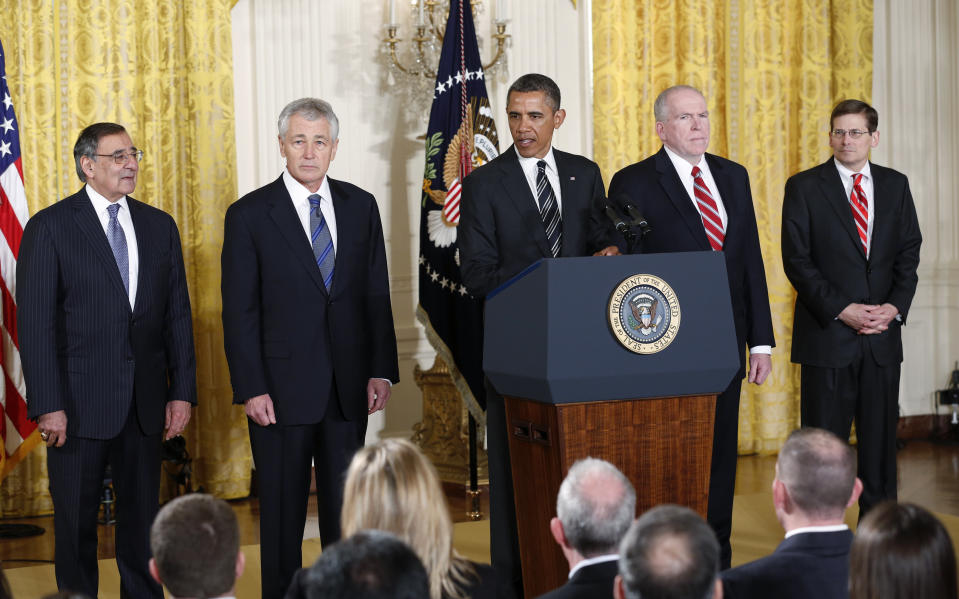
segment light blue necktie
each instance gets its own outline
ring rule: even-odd
[[[109,217],[109,221],[107,229],[107,236],[114,255],[125,290],[129,293],[129,262],[127,242],[125,236],[124,231],[119,222],[117,216],[118,211],[121,206],[117,202],[108,206]]]
[[[334,271],[335,252],[330,231],[320,209],[321,197],[317,194],[313,194],[308,197],[311,207],[310,217],[311,241],[315,258],[327,290],[331,287]]]

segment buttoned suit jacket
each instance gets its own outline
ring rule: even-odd
[[[771,597],[778,599],[847,599],[848,595],[849,552],[853,536],[850,530],[800,533],[783,540],[772,554],[721,573],[724,597],[730,599],[763,599]]]
[[[464,178],[458,235],[461,261],[461,272],[465,285],[472,295],[482,297],[540,259],[553,257],[549,249],[542,218],[514,147],[510,146],[504,153]],[[593,162],[581,156],[560,151],[553,148],[553,152],[561,188],[563,237],[560,257],[587,256],[616,242],[614,230],[603,212],[605,196],[599,167]]]
[[[344,417],[350,420],[366,419],[368,410],[366,390],[370,377],[399,381],[396,342],[391,308],[384,238],[375,197],[352,184],[328,178],[336,220],[337,240],[334,275],[329,292],[325,286],[309,241],[281,176],[275,181],[248,194],[230,206],[225,217],[224,243],[221,256],[224,339],[236,404],[269,392],[278,423],[285,425],[316,423],[323,419],[334,383]]]
[[[165,212],[128,197],[127,201],[136,236],[139,266],[135,303],[132,310],[112,250],[85,188],[37,213],[27,221],[21,242],[17,273],[17,320],[21,358],[27,390],[28,416],[35,419],[44,414],[64,409],[67,417],[67,435],[95,439],[115,438],[126,422],[132,405],[144,434],[157,434],[164,428],[166,403],[174,399],[196,404],[196,377],[191,312],[179,234],[173,218]]]
[[[542,595],[537,599],[588,599],[612,597],[615,577],[618,573],[618,560],[613,560],[583,567],[574,574],[564,585]]]
[[[705,157],[727,214],[727,222],[723,251],[725,257],[737,340],[739,349],[761,345],[775,345],[763,262],[748,175],[742,166],[724,158],[706,153]],[[665,149],[661,148],[657,153],[616,173],[610,183],[609,198],[625,213],[625,204],[630,203],[645,217],[652,229],[641,241],[637,250],[642,253],[708,251],[712,249],[706,235],[702,220]],[[745,373],[745,352],[740,352],[740,379]]]
[[[881,365],[899,364],[902,360],[901,324],[905,322],[916,289],[921,239],[916,211],[906,176],[897,171],[870,163],[874,194],[874,219],[869,258],[865,255],[853,218],[849,201],[834,161],[831,157],[824,163],[793,176],[786,182],[782,218],[782,253],[785,273],[797,292],[791,356],[793,362],[819,367],[838,368],[847,366],[857,354],[862,339],[857,332],[837,319],[839,313],[851,303],[879,304],[892,303],[899,311],[902,321],[893,320],[887,330],[879,334],[865,336],[877,363]]]

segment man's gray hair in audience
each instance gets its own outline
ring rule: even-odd
[[[635,517],[636,494],[632,484],[616,467],[607,461],[593,458],[585,458],[574,463],[561,485],[557,498],[556,511],[569,545],[585,558],[616,553],[619,544]]]
[[[630,528],[620,546],[619,566],[624,594],[627,599],[712,599],[719,568],[719,546],[713,531],[701,517],[689,508],[673,505],[660,505],[644,513]]]
[[[163,584],[173,596],[209,598],[226,595],[234,589],[237,576],[237,564],[239,549],[239,529],[235,514],[226,502],[210,495],[197,493],[182,496],[172,500],[160,509],[150,531],[150,545],[156,567]]]
[[[849,445],[831,432],[816,428],[802,428],[793,432],[782,447],[777,462],[777,477],[785,486],[793,503],[806,515],[819,518],[842,518],[856,481],[856,459],[854,451]]]

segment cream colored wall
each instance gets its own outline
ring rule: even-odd
[[[959,134],[959,105],[955,99],[959,94],[959,11],[955,0],[874,0],[874,69],[873,102],[879,113],[880,144],[872,154],[872,161],[899,170],[907,175],[917,208],[923,238],[918,288],[903,335],[905,358],[902,373],[900,403],[904,416],[937,412],[934,391],[946,386],[959,354]]]
[[[412,379],[413,366],[431,367],[434,353],[415,319],[420,187],[425,158],[423,142],[415,138],[425,132],[426,122],[410,123],[399,113],[403,109],[384,84],[379,56],[386,5],[385,0],[239,0],[233,11],[233,24],[238,188],[241,195],[276,178],[284,167],[276,143],[276,117],[284,105],[292,99],[308,95],[330,100],[340,121],[340,143],[329,175],[358,185],[374,194],[381,210],[388,251],[393,307],[398,343],[401,380],[385,413],[376,414],[370,421],[369,436],[407,436],[421,416],[420,394]],[[554,78],[561,88],[568,118],[553,140],[559,149],[591,155],[590,2],[581,0],[577,11],[568,0],[505,0],[510,18],[509,80],[487,82],[503,151],[508,145],[509,135],[504,113],[504,96],[510,80],[529,71],[543,72]],[[477,21],[477,31],[483,39],[490,40],[489,7]],[[485,61],[492,54],[485,48],[480,48]],[[407,26],[399,33],[408,38],[410,31]]]

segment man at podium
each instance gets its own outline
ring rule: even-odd
[[[630,249],[636,253],[720,251],[725,255],[738,347],[749,347],[748,382],[762,384],[771,371],[771,350],[774,340],[764,269],[747,172],[741,165],[705,152],[709,142],[709,116],[705,98],[697,89],[682,85],[666,89],[654,100],[656,130],[664,145],[657,153],[616,173],[610,184],[609,197],[627,214],[627,205],[638,210],[646,219],[652,230]],[[745,355],[742,351],[740,370],[726,389],[717,397],[707,519],[716,532],[721,548],[721,564],[724,569],[730,567],[731,551],[729,542],[738,445],[738,413],[742,379],[746,374]]]
[[[464,179],[460,221],[458,229],[462,278],[469,292],[476,297],[483,297],[530,265],[544,258],[618,254],[615,231],[604,215],[605,195],[599,166],[584,157],[556,150],[551,145],[553,132],[563,124],[565,112],[560,106],[560,90],[553,80],[541,74],[526,74],[510,85],[507,96],[507,114],[513,146]],[[491,556],[496,578],[498,597],[522,597],[521,575],[504,403],[503,398],[487,383],[487,415],[491,526]]]

